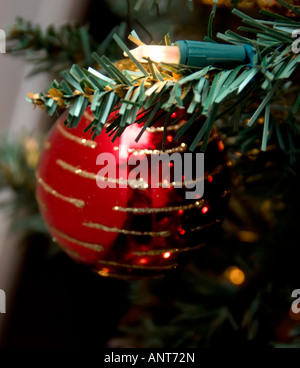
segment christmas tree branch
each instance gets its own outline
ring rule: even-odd
[[[136,11],[140,11],[142,7],[146,5],[146,3],[152,13],[156,12],[157,14],[161,0],[153,0],[149,2],[148,0],[147,2],[144,0],[135,0],[135,4],[134,9]],[[187,4],[187,6],[190,11],[194,10],[194,0],[185,0]],[[173,0],[169,0],[169,5],[172,1]],[[150,7],[149,5],[148,3],[150,3]]]
[[[119,136],[127,125],[134,124],[141,109],[146,112],[158,107],[167,114],[173,106],[187,109],[187,127],[196,121],[192,115],[196,112],[208,117],[215,116],[213,106],[220,105],[219,115],[230,106],[239,106],[240,114],[234,116],[239,122],[243,122],[245,111],[249,111],[248,122],[249,127],[260,118],[266,117],[267,125],[272,120],[273,104],[286,105],[288,95],[290,98],[290,87],[287,83],[293,84],[296,73],[299,68],[300,56],[292,52],[293,40],[290,34],[300,27],[299,23],[284,17],[279,18],[270,14],[271,20],[267,21],[256,20],[234,8],[233,13],[242,19],[255,37],[251,38],[229,31],[224,34],[217,34],[220,39],[232,44],[249,44],[255,48],[256,54],[252,65],[243,65],[230,70],[217,69],[209,66],[203,69],[196,69],[181,65],[167,64],[157,64],[149,60],[146,69],[133,57],[127,47],[116,34],[114,40],[132,60],[133,64],[128,70],[121,70],[106,57],[93,54],[93,58],[106,71],[110,78],[94,71],[73,66],[69,72],[64,74],[65,79],[61,82],[54,81],[45,93],[29,95],[29,101],[46,109],[52,116],[58,107],[69,108],[69,115],[65,123],[68,127],[76,127],[86,107],[90,106],[95,119],[88,128],[94,138],[100,134],[111,113],[116,110],[118,125],[114,126],[113,134]],[[299,105],[296,93],[294,104],[286,107],[289,112],[288,124],[297,124],[295,117]],[[145,122],[145,128],[154,125],[157,120],[150,113]],[[198,137],[202,137],[206,132],[205,127],[200,127]],[[267,134],[265,129],[262,147],[266,148]],[[178,140],[183,133],[182,129],[177,135]],[[250,94],[249,98],[245,100],[245,94]],[[200,142],[194,141],[192,148]]]
[[[119,32],[116,26],[103,41],[100,45],[90,34],[88,25],[80,26],[76,24],[65,24],[56,29],[51,24],[44,32],[39,25],[33,25],[32,23],[21,18],[17,18],[16,23],[7,31],[7,52],[16,55],[25,56],[34,66],[29,76],[44,72],[58,73],[64,70],[68,70],[72,64],[77,64],[82,67],[87,67],[92,65],[93,61],[91,57],[92,52],[107,52],[108,46],[110,45],[113,33]]]

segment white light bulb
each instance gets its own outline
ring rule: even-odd
[[[151,61],[159,63],[161,62],[168,63],[174,63],[178,64],[180,60],[180,52],[178,46],[162,46],[156,45],[150,46],[146,45],[142,45],[130,51],[133,55],[139,62],[146,63],[149,57]],[[125,56],[129,56],[125,53],[124,54]]]

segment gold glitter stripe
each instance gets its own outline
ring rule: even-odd
[[[89,113],[90,112],[84,111],[83,116],[85,118],[91,122],[94,120],[94,116]]]
[[[48,206],[46,205],[44,201],[43,202],[39,196],[36,196],[37,203],[38,203],[40,208],[41,208],[45,211],[49,210],[48,209]]]
[[[48,227],[59,236],[70,242],[88,249],[98,252],[102,252],[104,249],[105,248],[101,245],[92,243],[85,242],[74,238],[62,232],[54,227]]]
[[[137,231],[131,230],[133,231],[123,229],[119,229],[115,227],[109,227],[98,223],[94,223],[90,222],[88,223],[83,223],[83,227],[84,226],[95,229],[100,230],[107,232],[119,233],[127,235],[143,236],[160,237],[168,237],[172,234],[168,231],[154,232],[143,232]]]
[[[126,264],[116,262],[112,261],[101,261],[103,260],[97,262],[100,264],[115,266],[125,268],[139,269],[152,270],[164,270],[176,268],[178,265],[179,264],[174,264],[163,266],[151,266]]]
[[[183,126],[183,125],[188,121],[184,120],[183,121],[174,125],[170,125],[167,127],[167,131],[173,131],[177,130]],[[164,132],[164,127],[149,127],[145,129],[147,130],[146,131],[153,133],[159,133]],[[89,122],[92,122],[94,120],[94,116],[89,113],[90,112],[85,111],[83,115]],[[106,126],[109,126],[110,124],[111,123],[107,123]]]
[[[223,165],[219,165],[211,172],[206,174],[204,178],[205,178],[206,181],[209,177],[212,177],[220,173],[224,170],[224,166]]]
[[[192,232],[199,231],[212,226],[218,223],[220,223],[220,220],[217,220],[213,222],[208,224],[196,227],[191,229],[190,232]]]
[[[152,150],[144,149],[140,150],[132,149],[128,148],[127,151],[130,153],[143,154],[155,154],[168,153],[181,152],[185,151],[187,147],[185,143],[183,143],[183,144],[175,148],[163,151],[161,150]],[[181,128],[181,127],[188,121],[184,120],[179,123],[174,125],[170,125],[165,129],[168,131],[175,131]],[[145,130],[151,133],[163,133],[164,131],[164,127],[149,127]],[[85,111],[83,115],[85,118],[91,122],[94,120],[94,117],[86,111]],[[218,137],[219,137],[217,133],[216,132],[213,136],[209,138],[208,143],[212,142],[214,140]],[[202,145],[201,141],[197,146],[197,147]],[[107,126],[111,125],[109,123],[105,125]],[[118,150],[118,147],[115,147],[115,150]],[[92,142],[96,144],[96,143],[92,141]],[[94,148],[96,147],[91,147]]]
[[[122,178],[116,179],[100,176],[94,173],[89,172],[72,165],[60,159],[59,158],[56,162],[60,167],[81,177],[93,180],[97,180],[105,182],[124,185],[128,185],[137,189],[144,190],[150,187],[145,181],[141,180],[136,181],[132,180],[127,180]],[[170,186],[173,187],[180,185],[184,187],[185,186],[199,182],[203,180],[202,178],[197,178],[197,179],[180,182],[174,182],[170,183]],[[204,179],[207,180],[208,178],[220,173],[224,169],[222,165],[219,165],[214,171],[205,175]],[[158,183],[159,186],[165,185],[165,183]]]
[[[125,148],[128,153],[132,153],[135,155],[156,155],[165,153],[169,154],[179,152],[186,152],[189,146],[185,143],[181,143],[181,145],[170,149],[166,149],[165,151],[156,149],[153,150],[149,149],[137,149],[125,147],[123,148],[122,146],[118,147],[114,147],[115,152],[116,151],[122,150]],[[208,143],[210,143],[215,140],[218,136],[217,132],[211,137],[209,138]],[[199,147],[202,145],[202,141],[196,146]]]
[[[139,208],[121,207],[117,206],[113,207],[113,210],[116,211],[125,212],[129,212],[137,214],[142,214],[159,213],[172,212],[181,210],[185,211],[186,210],[190,210],[194,208],[201,208],[205,205],[206,201],[203,199],[200,201],[198,201],[193,204],[182,206],[165,207],[159,208]],[[226,196],[230,195],[230,190],[226,190],[221,194],[220,198],[225,198]]]
[[[134,280],[147,279],[155,279],[164,277],[164,274],[154,275],[133,276],[129,275],[120,275],[115,273],[111,273],[106,271],[98,270],[100,271],[95,270],[99,275],[103,277],[107,277],[117,279],[130,281]]]
[[[169,131],[175,131],[181,128],[187,121],[185,120],[181,121],[181,122],[174,125],[171,125],[167,126],[166,130]],[[145,131],[152,133],[163,133],[164,131],[164,127],[149,127],[145,129],[147,130]],[[94,118],[93,115],[92,115],[86,111],[85,111],[83,115],[85,118],[91,122],[95,119]],[[212,137],[209,138],[208,143],[209,143],[219,136],[218,135],[216,132]],[[140,150],[143,151],[147,151],[143,153],[150,154],[152,153],[148,152],[151,150]],[[203,143],[201,142],[197,145],[199,146]],[[107,123],[106,126],[108,126],[111,124]],[[136,150],[132,150],[132,152],[136,152]],[[164,151],[158,151],[162,153]],[[179,151],[175,151],[173,152],[177,152]],[[167,150],[166,153],[168,153]]]
[[[83,170],[68,163],[60,159],[59,158],[56,162],[60,167],[66,170],[84,178],[106,182],[117,184],[125,185],[129,185],[137,189],[142,189],[140,190],[146,189],[148,188],[148,184],[141,180],[137,181],[132,180],[128,180],[121,178],[118,179],[108,178]]]
[[[85,202],[82,200],[65,196],[59,193],[55,190],[49,185],[40,177],[38,173],[36,173],[36,177],[38,182],[43,188],[45,191],[49,193],[55,197],[60,199],[73,205],[78,208],[82,208],[85,206]]]
[[[177,130],[183,126],[187,121],[185,120],[177,124],[173,125],[169,125],[166,129],[168,131],[173,131]],[[149,127],[145,129],[148,130],[146,131],[153,133],[160,133],[164,132],[164,127]]]
[[[114,209],[112,210],[123,212],[127,212],[144,214],[153,213],[159,213],[172,212],[182,210],[190,210],[196,208],[200,208],[204,205],[205,201],[201,200],[202,201],[198,201],[193,204],[180,206],[167,207],[157,208],[132,208],[126,207],[128,208],[116,206],[112,208]]]
[[[64,252],[68,254],[71,258],[72,257],[76,258],[80,260],[82,259],[81,255],[77,252],[73,250],[69,249],[65,247],[64,248]]]
[[[52,145],[51,144],[49,141],[45,141],[43,145],[44,145],[44,149],[46,150],[50,149]]]
[[[200,178],[189,180],[182,182],[172,182],[170,185],[173,187],[180,185],[185,186],[197,183],[203,181],[203,179],[201,176]],[[216,167],[213,172],[209,173],[208,173],[204,176],[204,180],[206,180],[210,177],[214,177],[216,175],[220,173],[224,170],[224,166],[220,165]],[[159,186],[165,185],[164,183],[159,183]]]
[[[61,124],[57,124],[57,128],[60,133],[66,138],[75,142],[83,146],[92,148],[92,149],[96,148],[97,144],[95,141],[89,140],[82,138],[80,138],[65,130]]]
[[[207,245],[204,243],[198,245],[193,247],[177,248],[168,249],[162,250],[158,249],[160,250],[141,251],[137,251],[133,252],[134,255],[141,256],[147,256],[145,255],[153,256],[162,255],[166,253],[172,253],[170,254],[187,252],[197,250]]]
[[[173,148],[171,149],[166,149],[165,151],[154,149],[156,150],[146,149],[140,149],[128,148],[127,146],[126,150],[128,153],[132,153],[135,155],[156,155],[160,154],[165,153],[169,154],[177,152],[185,152],[187,149],[187,144],[185,143],[181,143],[181,145]],[[124,148],[121,146],[119,147],[114,147],[114,150],[117,151],[121,150],[121,152]]]

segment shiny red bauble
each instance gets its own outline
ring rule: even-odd
[[[78,262],[86,264],[101,275],[130,279],[163,275],[166,271],[176,268],[181,261],[203,246],[211,231],[221,220],[225,213],[230,185],[230,181],[227,162],[222,142],[217,132],[212,132],[205,155],[205,177],[193,179],[204,180],[204,194],[202,198],[186,199],[185,178],[183,177],[183,187],[179,189],[174,181],[173,162],[169,163],[171,175],[168,184],[163,176],[158,188],[151,188],[151,170],[147,179],[139,176],[134,182],[130,178],[128,159],[133,156],[141,162],[161,153],[164,134],[164,120],[159,121],[153,127],[146,129],[138,142],[135,140],[142,128],[144,123],[131,125],[113,142],[104,129],[96,139],[92,141],[90,133],[84,133],[84,129],[91,123],[92,117],[91,112],[87,108],[77,129],[69,129],[63,125],[67,114],[61,115],[45,141],[45,148],[42,154],[37,172],[37,198],[42,215],[51,235],[69,256]],[[172,115],[166,138],[166,153],[173,153],[177,152],[181,155],[188,151],[188,146],[195,135],[191,131],[191,139],[185,138],[175,142],[176,130],[187,122],[181,109]],[[109,161],[114,165],[103,175]],[[111,115],[109,123],[114,122],[115,116]],[[203,122],[199,119],[198,130]],[[163,182],[167,188],[161,188]]]

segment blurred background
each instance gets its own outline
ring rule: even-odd
[[[50,81],[50,75],[40,75],[28,78],[30,67],[28,62],[23,58],[14,57],[7,53],[0,56],[0,83],[2,87],[0,93],[0,133],[2,137],[6,135],[5,140],[12,140],[14,145],[22,135],[30,136],[35,134],[36,129],[44,125],[48,118],[42,111],[34,110],[30,104],[26,103],[25,98],[30,90],[42,90]],[[50,24],[59,25],[65,22],[84,21],[89,6],[88,2],[79,2],[70,1],[61,2],[57,1],[51,2],[40,0],[18,1],[10,1],[2,0],[1,5],[0,28],[8,32],[15,23],[18,16],[34,23],[38,23],[45,29]],[[3,208],[0,213],[0,288],[6,291],[7,303],[7,314],[1,315],[0,322],[1,337],[9,317],[15,298],[15,293],[18,287],[20,274],[27,252],[26,246],[22,244],[21,235],[15,235],[9,229],[12,217],[11,209]],[[10,201],[14,195],[11,189],[6,187],[1,190],[1,202]]]

